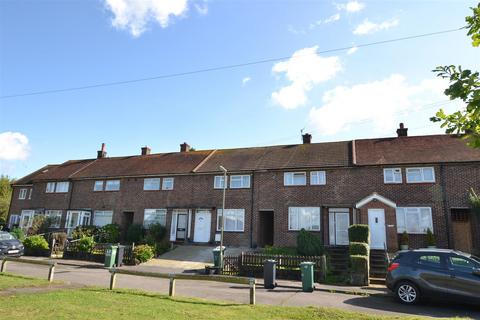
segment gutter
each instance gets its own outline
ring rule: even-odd
[[[250,243],[250,248],[254,247],[253,246],[253,227],[254,207],[254,198],[255,188],[255,176],[254,178],[255,171],[252,171],[251,182],[251,208],[250,227],[250,233],[249,237]]]

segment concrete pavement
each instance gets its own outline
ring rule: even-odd
[[[430,316],[438,318],[447,317],[467,317],[480,319],[480,309],[470,306],[439,303],[428,303],[416,306],[404,306],[396,302],[390,297],[384,297],[372,296],[368,297],[337,293],[332,293],[321,291],[316,291],[312,293],[301,293],[301,283],[289,281],[279,281],[280,286],[272,290],[266,290],[261,285],[257,286],[256,298],[258,304],[264,304],[288,306],[305,306],[334,307],[354,311],[378,314],[403,315],[417,315]],[[176,281],[176,296],[195,297],[216,301],[228,301],[238,303],[248,303],[249,291],[247,286],[203,281]],[[63,260],[61,262],[71,263],[67,265],[63,264],[57,266],[54,279],[64,281],[77,286],[94,286],[106,288],[109,284],[109,272],[100,264],[85,262],[80,265]],[[124,275],[117,275],[117,288],[139,289],[164,294],[168,294],[168,280],[139,277]],[[48,267],[10,262],[9,263],[7,272],[16,274],[46,278],[48,273]],[[142,270],[149,269],[153,266],[133,267]]]

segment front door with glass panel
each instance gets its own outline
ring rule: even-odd
[[[349,214],[349,208],[330,208],[329,211],[329,236],[331,245],[348,245],[349,243],[348,232],[348,228],[350,223]]]
[[[176,239],[179,240],[185,240],[186,236],[187,228],[187,214],[178,214],[177,217],[177,226]]]

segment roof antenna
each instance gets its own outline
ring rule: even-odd
[[[303,133],[305,129],[305,127],[300,130],[301,134],[302,142],[303,140]]]

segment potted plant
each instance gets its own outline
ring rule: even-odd
[[[429,228],[427,229],[426,238],[426,243],[428,248],[436,248],[436,240],[434,235],[431,229]]]
[[[403,250],[408,250],[409,246],[409,237],[407,232],[405,231],[404,231],[401,237],[400,242],[400,249]]]

